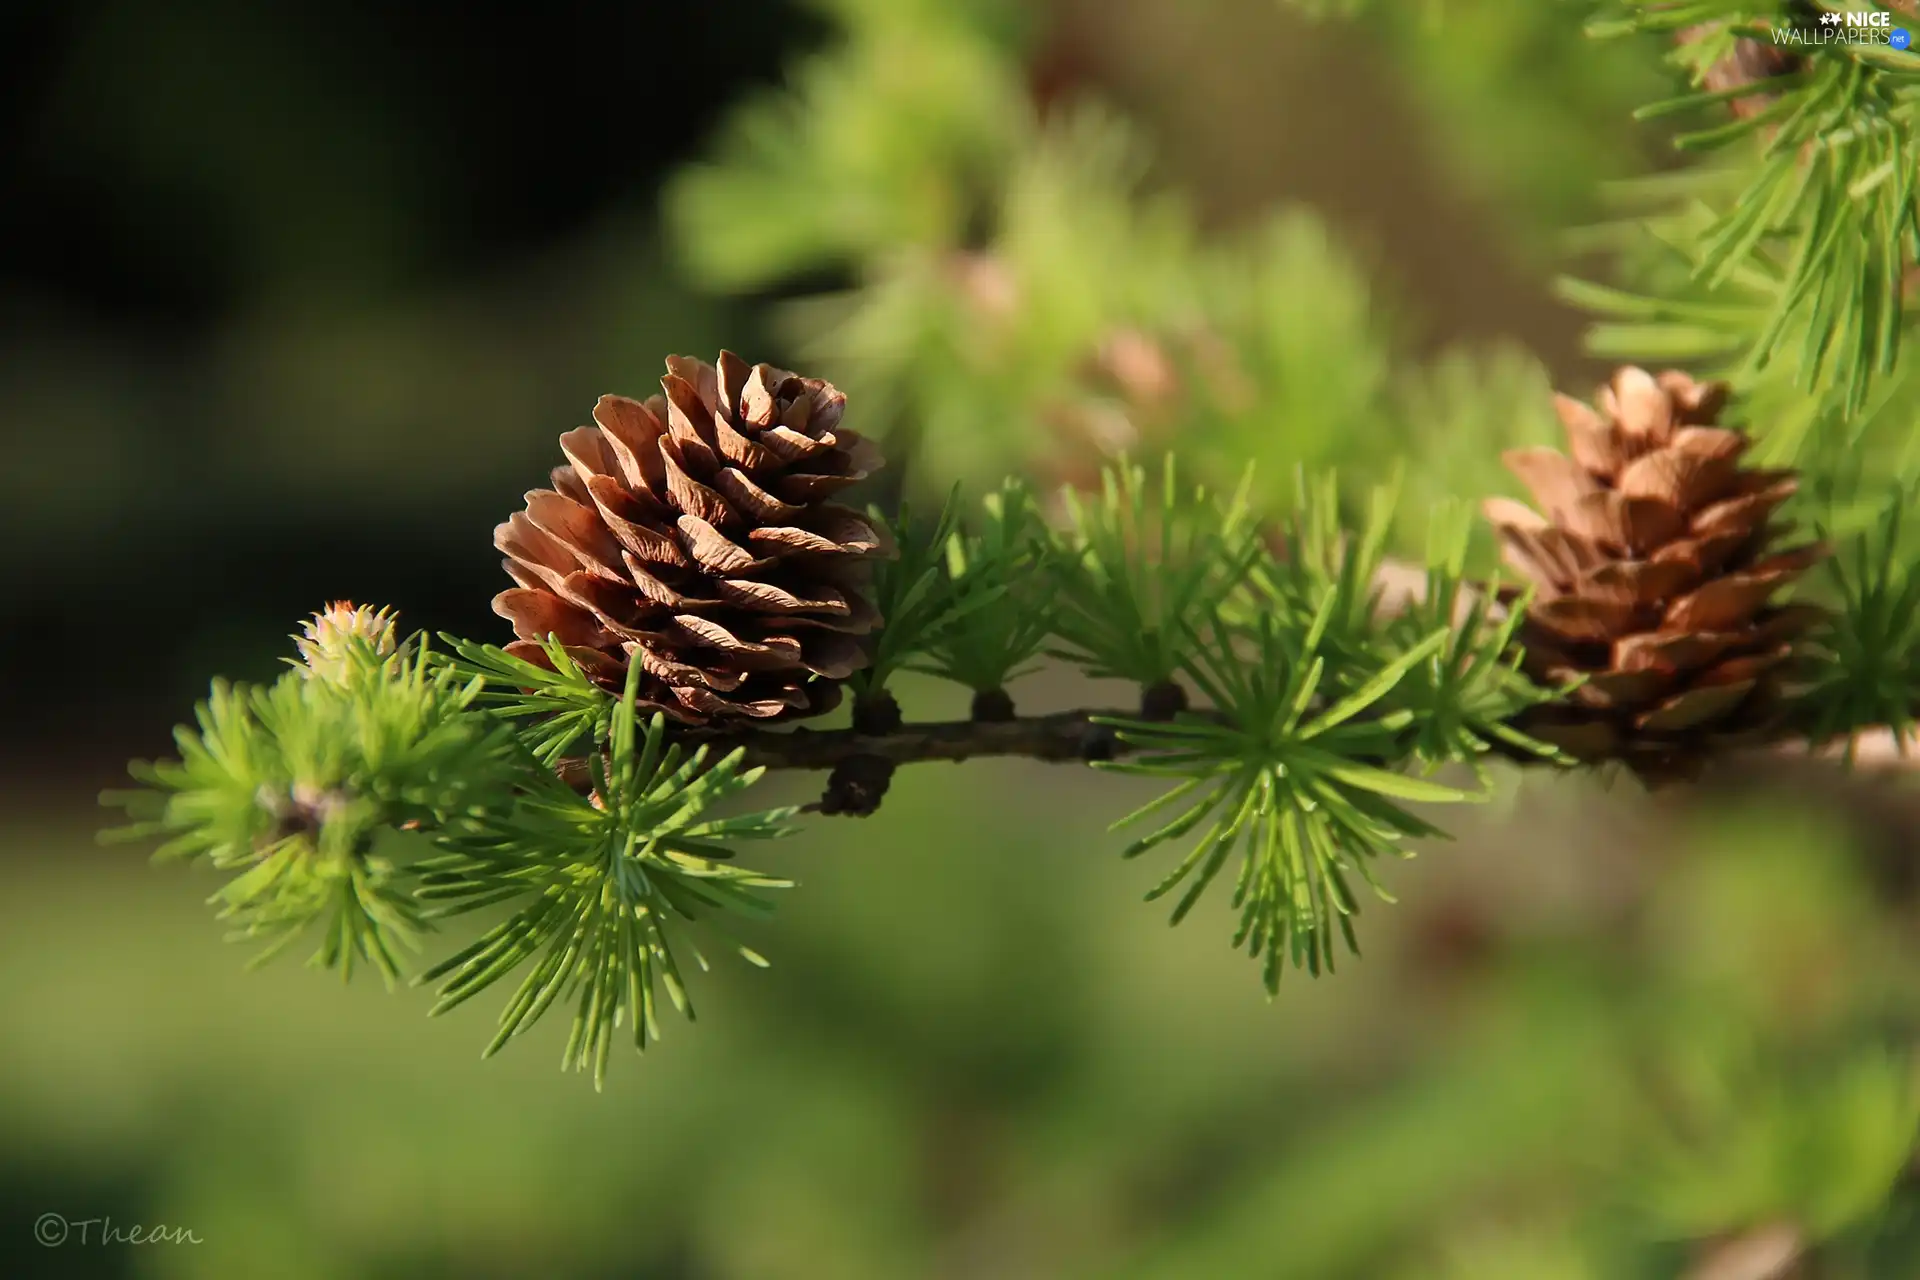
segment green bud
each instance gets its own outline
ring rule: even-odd
[[[375,667],[397,652],[395,611],[385,608],[376,610],[368,606],[355,606],[349,601],[335,601],[302,625],[302,634],[293,638],[301,659],[295,666],[306,678],[318,677],[345,684],[355,670]]]

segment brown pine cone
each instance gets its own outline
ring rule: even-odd
[[[1744,470],[1739,462],[1750,441],[1736,430],[1713,425],[1727,390],[1670,370],[1656,377],[1630,366],[1617,371],[1593,408],[1565,396],[1555,397],[1573,457],[1545,448],[1511,451],[1503,459],[1528,487],[1545,516],[1506,498],[1490,499],[1484,509],[1501,535],[1506,561],[1537,589],[1521,632],[1527,674],[1549,686],[1589,677],[1568,699],[1537,709],[1523,728],[1586,761],[1622,760],[1651,781],[1690,776],[1712,751],[1766,739],[1777,727],[1781,688],[1801,636],[1826,615],[1814,605],[1772,605],[1773,594],[1827,555],[1819,544],[1772,549],[1787,526],[1772,524],[1771,515],[1798,487],[1791,471]]]
[[[669,357],[660,395],[644,403],[610,394],[596,403],[594,422],[559,437],[570,464],[552,471],[552,488],[528,492],[526,509],[495,529],[495,540],[518,587],[499,593],[492,607],[513,622],[518,639],[507,652],[549,666],[539,640],[551,634],[602,687],[621,691],[631,662],[643,668],[637,703],[690,725],[740,718],[763,720],[818,714],[838,703],[838,683],[868,663],[863,637],[881,621],[867,594],[872,560],[893,554],[885,532],[857,510],[826,500],[881,465],[876,449],[840,424],[846,399],[833,385],[722,352],[717,367],[688,357]]]

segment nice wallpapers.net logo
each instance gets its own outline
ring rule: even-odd
[[[1771,34],[1775,45],[1882,44],[1898,51],[1908,51],[1912,41],[1910,33],[1905,28],[1893,26],[1892,13],[1880,12],[1823,12],[1817,19],[1807,24],[1773,28]]]

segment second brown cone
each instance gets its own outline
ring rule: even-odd
[[[1545,448],[1511,451],[1503,459],[1531,492],[1538,510],[1505,498],[1489,499],[1484,510],[1499,532],[1506,562],[1535,589],[1521,633],[1528,676],[1551,687],[1585,679],[1568,698],[1535,711],[1526,730],[1585,761],[1621,760],[1652,781],[1691,775],[1713,752],[1766,739],[1778,723],[1782,688],[1802,637],[1826,616],[1817,606],[1776,604],[1777,593],[1827,554],[1819,543],[1778,546],[1788,529],[1774,513],[1798,488],[1793,472],[1744,467],[1748,436],[1716,423],[1727,389],[1671,370],[1657,376],[1632,366],[1618,370],[1591,406],[1561,395],[1555,401],[1569,441],[1568,454]]]

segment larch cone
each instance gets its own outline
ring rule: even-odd
[[[1713,752],[1765,740],[1778,728],[1783,682],[1792,671],[1799,639],[1827,616],[1818,606],[1775,603],[1776,594],[1828,554],[1820,543],[1777,547],[1791,526],[1774,521],[1775,512],[1798,488],[1794,472],[1743,468],[1748,436],[1716,423],[1728,389],[1672,370],[1657,375],[1629,366],[1617,371],[1592,407],[1564,395],[1555,397],[1571,454],[1545,448],[1511,451],[1503,459],[1531,492],[1538,510],[1505,498],[1490,499],[1483,509],[1500,534],[1505,561],[1535,588],[1520,634],[1528,676],[1547,686],[1585,680],[1567,699],[1535,710],[1523,728],[1585,761],[1622,760],[1651,781],[1691,776]]]
[[[661,393],[644,402],[614,395],[600,397],[590,424],[559,437],[568,462],[552,471],[552,487],[528,492],[524,509],[494,531],[514,586],[495,597],[493,609],[512,622],[517,638],[507,652],[550,667],[542,641],[551,635],[595,682],[612,691],[623,690],[631,664],[642,668],[637,703],[690,726],[735,720],[769,721],[818,714],[838,704],[840,683],[869,662],[863,639],[882,621],[869,595],[872,563],[894,552],[884,529],[859,511],[830,499],[881,465],[877,449],[841,424],[846,397],[831,384],[722,352],[716,366],[689,357],[669,357]]]

